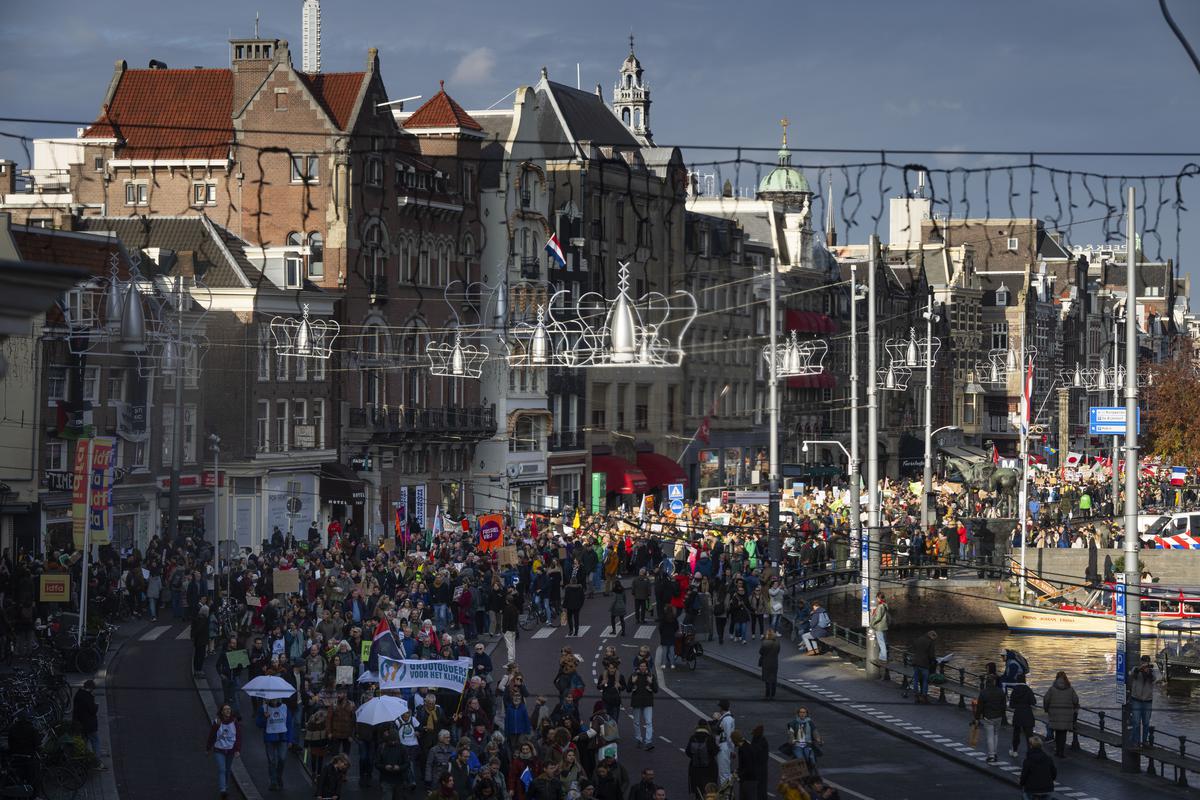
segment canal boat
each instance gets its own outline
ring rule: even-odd
[[[1116,584],[1109,583],[1104,589],[1093,591],[1084,603],[1061,602],[1055,605],[1026,605],[1001,601],[997,605],[1006,625],[1013,632],[1089,636],[1114,636],[1116,623],[1115,592]],[[1142,587],[1141,616],[1141,637],[1156,637],[1159,623],[1170,620],[1200,620],[1200,589],[1189,587],[1166,587],[1151,585]]]
[[[1163,679],[1169,683],[1177,683],[1184,684],[1200,682],[1200,619],[1175,619],[1161,622],[1157,625],[1159,650],[1156,655],[1157,664]]]

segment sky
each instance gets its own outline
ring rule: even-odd
[[[610,95],[631,31],[652,92],[651,123],[657,144],[679,145],[700,170],[752,186],[762,166],[698,163],[734,160],[738,146],[747,160],[773,162],[783,116],[790,120],[789,139],[796,148],[863,148],[876,154],[796,153],[814,184],[821,165],[867,161],[918,162],[934,168],[993,168],[989,190],[993,214],[1011,199],[1021,216],[1028,211],[1029,170],[1014,172],[1013,198],[1007,198],[1008,165],[1028,166],[1029,156],[963,155],[959,151],[1177,152],[1185,155],[1159,158],[1036,156],[1035,161],[1062,169],[1116,175],[1175,175],[1188,162],[1200,163],[1200,76],[1162,18],[1156,0],[1008,0],[1004,4],[961,0],[745,1],[739,4],[694,0],[588,3],[530,1],[403,3],[393,0],[326,0],[322,5],[322,58],[324,71],[362,70],[368,47],[377,47],[389,96],[432,95],[443,78],[448,92],[467,109],[487,108],[521,85],[534,84],[543,65],[553,79],[573,85],[578,63],[584,89],[600,83]],[[52,4],[0,0],[5,23],[0,28],[0,116],[87,122],[95,117],[117,59],[142,68],[153,57],[173,66],[226,66],[229,35],[252,35],[257,9],[263,37],[287,38],[299,67],[301,0],[208,0],[198,3],[169,0],[59,0]],[[899,192],[902,174],[835,170],[834,203],[852,224],[849,240],[862,241],[875,225],[880,195]],[[1161,241],[1146,241],[1149,254],[1174,258],[1190,273],[1200,234],[1188,232],[1196,212],[1181,211],[1182,242],[1175,244],[1175,180],[1152,180],[1143,185],[1150,194]],[[1035,176],[1035,214],[1064,220],[1065,173],[1052,188],[1048,172]],[[983,174],[954,174],[938,196],[972,199],[972,216],[981,216]],[[1187,37],[1200,47],[1200,3],[1169,0],[1171,12]],[[28,137],[73,135],[75,125],[4,123],[0,132]],[[1075,243],[1099,242],[1104,224],[1078,223],[1068,232]],[[28,164],[22,140],[2,136],[0,155]],[[1105,216],[1080,200],[1081,183],[1074,182],[1076,220]],[[1200,179],[1183,181],[1184,205],[1200,207]],[[849,187],[862,193],[857,214],[844,198]]]

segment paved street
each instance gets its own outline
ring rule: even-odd
[[[186,623],[169,623],[166,615],[126,643],[110,667],[108,691],[113,761],[118,790],[122,800],[217,797],[216,775],[211,758],[203,751],[209,724],[191,677],[191,647]]]

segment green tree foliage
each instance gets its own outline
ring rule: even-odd
[[[1147,441],[1142,453],[1148,456],[1160,458],[1166,465],[1178,465],[1194,468],[1200,464],[1200,379],[1193,364],[1190,352],[1179,352],[1173,357],[1150,368],[1151,384],[1140,390],[1145,397],[1143,405],[1144,417],[1142,428]]]

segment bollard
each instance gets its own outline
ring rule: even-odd
[[[965,669],[960,667],[958,670],[959,674],[960,690],[959,695],[958,708],[962,709],[966,709],[965,696],[965,692],[961,690],[965,688]]]
[[[1101,735],[1098,740],[1099,742],[1098,759],[1107,760],[1106,748],[1106,744],[1104,741],[1103,735],[1105,731],[1106,719],[1106,714],[1103,710],[1098,713]]]
[[[1147,741],[1146,753],[1147,761],[1146,772],[1152,775],[1156,775],[1157,771],[1155,767],[1155,761],[1153,757],[1155,730],[1154,726],[1149,726],[1149,731]]]
[[[1188,787],[1186,776],[1186,770],[1181,767],[1176,767],[1176,785]],[[1179,750],[1181,759],[1186,758],[1186,736],[1179,736],[1180,743]]]

